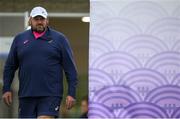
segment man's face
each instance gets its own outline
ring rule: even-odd
[[[29,20],[32,30],[40,33],[41,33],[45,31],[48,25],[48,20],[41,16],[37,16],[33,18],[33,17],[30,18],[30,22]]]
[[[88,112],[88,102],[85,100],[84,99],[81,103],[81,112],[85,113]]]

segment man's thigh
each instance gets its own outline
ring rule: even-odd
[[[61,100],[61,98],[59,97],[41,97],[38,101],[37,110],[37,114],[38,118],[40,116],[49,116],[58,117],[59,115],[59,111]]]
[[[18,109],[19,113],[19,118],[36,118],[37,117],[37,113],[35,112],[37,112],[36,107],[37,103],[37,99],[29,97],[25,98],[19,98],[19,111]]]

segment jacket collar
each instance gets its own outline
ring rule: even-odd
[[[48,41],[52,40],[51,33],[50,34],[51,31],[49,27],[48,26],[45,32],[40,38],[42,40],[44,40]],[[29,36],[31,39],[35,39],[32,29],[29,30],[29,35],[31,36]]]

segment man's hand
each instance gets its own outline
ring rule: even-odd
[[[8,91],[9,92],[5,92],[2,97],[6,105],[10,106],[12,102],[12,92]]]
[[[75,103],[75,99],[71,96],[67,96],[66,99],[66,107],[68,110],[72,108],[73,107]]]

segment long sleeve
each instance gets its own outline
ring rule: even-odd
[[[62,58],[62,64],[66,77],[68,85],[68,95],[69,95],[75,98],[76,96],[75,97],[76,93],[76,88],[78,81],[77,76],[77,72],[75,64],[72,53],[72,51],[69,44],[67,40],[65,39],[63,43]]]
[[[17,54],[17,50],[15,41],[17,40],[14,39],[10,49],[10,51],[7,59],[6,62],[4,69],[3,76],[3,93],[4,93],[8,91],[10,91],[10,89],[14,76],[16,70],[17,70],[19,63],[18,64]]]

